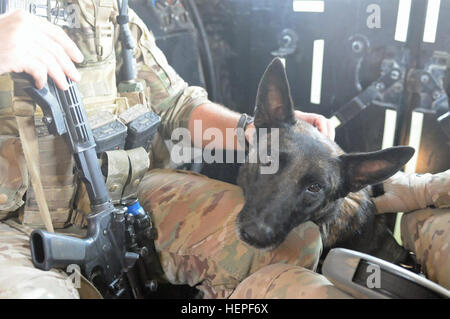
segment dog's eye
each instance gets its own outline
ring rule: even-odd
[[[311,185],[307,188],[308,191],[312,193],[316,193],[320,191],[322,188],[321,184],[315,183]]]

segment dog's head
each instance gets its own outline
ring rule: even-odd
[[[350,192],[356,192],[367,186],[381,182],[394,174],[413,156],[414,149],[407,147],[397,147],[370,153],[346,154],[333,142],[320,133],[314,126],[295,118],[293,104],[287,78],[283,64],[279,59],[274,59],[263,76],[259,86],[255,110],[255,125],[257,129],[256,140],[267,140],[269,143],[260,143],[250,150],[249,158],[254,157],[257,161],[248,161],[241,168],[237,183],[242,187],[246,202],[237,219],[237,229],[239,237],[248,244],[261,249],[271,249],[281,244],[292,229],[304,222],[317,220],[329,213],[334,212],[339,198],[343,198]],[[268,165],[275,165],[278,169],[274,174],[264,174],[262,169]],[[273,140],[271,135],[275,134],[277,128],[280,141]],[[271,154],[268,160],[256,154]],[[265,132],[261,132],[260,128],[268,128]]]

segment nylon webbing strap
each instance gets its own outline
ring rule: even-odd
[[[142,92],[120,92],[120,96],[122,97],[126,97],[128,101],[128,104],[132,107],[139,104],[142,105],[147,105],[145,94]]]
[[[102,96],[106,96],[111,95],[112,89],[110,85],[109,81],[105,80],[106,81],[92,82],[88,82],[87,80],[80,84],[79,83],[79,88],[85,98]]]
[[[150,162],[148,154],[144,148],[140,147],[135,149],[126,151],[122,150],[109,151],[102,154],[101,159],[102,172],[106,177],[106,183],[108,191],[114,204],[119,204],[123,200],[136,197],[139,184],[143,177],[150,167]]]
[[[0,75],[0,109],[11,107],[12,100],[13,94],[13,82],[10,78],[9,75]]]
[[[124,189],[122,199],[126,199],[138,197],[137,196],[138,187],[144,175],[149,169],[150,163],[148,154],[144,148],[140,147],[132,150],[128,150],[127,153],[129,158],[130,166],[130,175],[128,179],[127,184]]]
[[[96,12],[95,21],[95,41],[97,53],[99,60],[103,60],[107,57],[104,48],[108,46],[112,40],[113,33],[114,29],[113,24],[109,21],[112,13],[114,4],[112,0],[98,0],[94,2]]]
[[[110,195],[113,204],[119,204],[121,200],[124,187],[128,179],[130,166],[128,155],[126,151],[122,150],[118,150],[114,151],[109,151],[102,154],[102,171],[104,175],[106,174],[106,183],[107,189]]]
[[[14,99],[13,106],[22,145],[24,156],[26,161],[32,184],[41,216],[46,228],[50,232],[54,232],[52,221],[40,177],[38,139],[35,128],[34,113],[34,105],[29,100]]]

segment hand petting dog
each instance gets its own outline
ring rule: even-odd
[[[321,133],[334,142],[335,136],[335,128],[332,124],[331,120],[328,119],[322,115],[313,113],[309,113],[303,112],[296,110],[294,113],[296,118],[304,121],[312,125],[318,129],[320,133]],[[255,130],[255,126],[253,122],[247,126],[245,133],[246,138],[250,145],[252,143]]]
[[[319,114],[311,113],[307,113],[299,111],[295,111],[295,116],[296,118],[304,121],[307,122],[317,128],[320,132],[331,140],[334,141],[335,137],[335,129],[330,120],[323,116]]]

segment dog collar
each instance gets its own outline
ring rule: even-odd
[[[245,151],[248,152],[249,148],[249,144],[245,136],[245,131],[248,125],[254,122],[254,118],[245,113],[243,113],[238,121],[236,133],[238,138],[238,142],[242,140],[242,138],[245,142]]]

